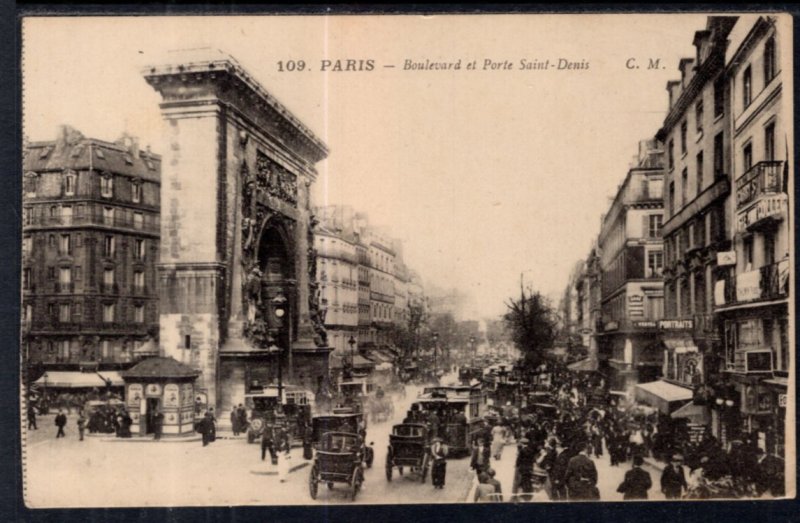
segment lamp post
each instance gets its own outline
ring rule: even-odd
[[[474,335],[470,336],[469,343],[470,341],[471,351],[471,364],[474,365],[476,348],[476,339]]]
[[[275,333],[278,336],[272,336],[272,342],[269,348],[270,353],[276,353],[277,357],[278,377],[278,402],[282,405],[283,399],[283,382],[282,375],[283,349],[281,345],[282,340],[279,338],[283,325],[283,319],[286,314],[286,308],[287,300],[283,294],[279,294],[271,300],[273,314],[277,320],[278,327]]]
[[[354,350],[357,343],[357,340],[352,336],[351,336],[348,341],[348,345],[350,346],[350,362],[351,372],[354,371]]]
[[[438,362],[437,358],[438,350],[438,340],[439,336],[437,332],[432,333],[432,338],[434,345],[433,350],[434,348],[434,374],[438,376]]]

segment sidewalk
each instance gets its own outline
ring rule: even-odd
[[[516,442],[506,443],[503,449],[500,460],[496,460],[491,456],[491,467],[495,472],[495,479],[499,481],[501,485],[504,500],[508,498],[512,491],[517,451],[517,446]],[[467,472],[472,475],[472,479],[469,490],[464,498],[464,502],[473,503],[474,496],[478,483],[477,477],[471,469]]]

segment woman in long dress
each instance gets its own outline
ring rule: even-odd
[[[505,428],[498,423],[493,427],[491,431],[492,437],[491,449],[491,453],[495,460],[500,460],[502,453],[503,448],[505,444]]]
[[[278,477],[281,482],[285,482],[288,478],[289,471],[291,466],[291,459],[289,438],[285,430],[282,427],[279,431],[277,446],[278,472]]]

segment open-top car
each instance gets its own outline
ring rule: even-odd
[[[395,425],[389,437],[389,443],[386,460],[386,481],[392,481],[394,467],[398,467],[398,474],[403,475],[404,467],[409,467],[413,473],[419,474],[421,482],[424,483],[427,475],[430,461],[430,448],[429,433],[427,425],[422,423],[406,423]]]
[[[309,478],[309,492],[312,499],[316,499],[318,492],[318,483],[326,483],[329,489],[333,489],[335,483],[344,483],[348,484],[350,498],[354,501],[364,480],[363,466],[365,446],[362,437],[355,433],[343,432],[326,432],[318,442],[314,459]]]

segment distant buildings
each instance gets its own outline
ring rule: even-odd
[[[334,357],[340,360],[350,358],[350,353],[367,356],[373,363],[394,362],[398,356],[393,338],[395,327],[405,328],[409,320],[409,306],[414,305],[425,306],[426,300],[423,286],[419,275],[409,269],[403,259],[402,242],[393,238],[385,231],[370,225],[367,216],[347,206],[315,207],[315,215],[319,221],[315,241],[317,252],[317,274],[320,281],[320,298],[330,345],[335,349]]]
[[[27,363],[48,371],[51,385],[60,380],[69,387],[68,379],[59,378],[58,372],[85,369],[124,369],[138,358],[158,351],[149,341],[158,335],[158,308],[156,282],[156,262],[159,257],[161,158],[147,150],[139,150],[136,140],[126,135],[114,143],[88,138],[69,126],[61,126],[56,140],[28,143],[24,152],[23,175],[22,294],[22,343]]]

